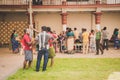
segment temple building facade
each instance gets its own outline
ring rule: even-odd
[[[72,28],[76,27],[80,33],[82,28],[87,28],[88,32],[89,31],[92,29],[99,28],[101,29],[106,26],[109,32],[110,36],[112,35],[114,28],[116,28],[120,29],[120,0],[0,0],[0,40],[0,44],[8,44],[10,40],[10,36],[13,30],[16,29],[18,34],[21,35],[23,34],[23,30],[28,27],[32,21],[32,25],[35,29],[40,30],[41,28],[41,26],[46,26],[51,27],[52,30],[56,31],[57,35],[58,34],[62,31],[65,31],[67,26],[68,27]],[[31,15],[33,16],[30,16]]]

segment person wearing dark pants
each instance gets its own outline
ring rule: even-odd
[[[109,40],[107,39],[103,39],[103,49],[109,50],[108,49],[108,44]]]
[[[41,32],[37,35],[35,39],[38,43],[39,44],[39,48],[37,57],[36,68],[36,72],[40,71],[39,70],[42,57],[44,54],[44,58],[43,67],[42,71],[46,71],[47,64],[48,60],[48,52],[49,46],[48,41],[52,38],[51,35],[46,32],[46,26],[42,26],[41,29],[42,27],[42,32]]]
[[[99,53],[99,49],[101,52],[102,55],[103,53],[103,48],[101,42],[100,44],[101,38],[101,34],[100,30],[96,29],[96,55],[100,54]]]
[[[96,39],[96,55],[100,54],[99,53],[99,49],[101,52],[102,55],[103,53],[103,48],[101,42],[100,44],[100,39]]]
[[[107,27],[104,27],[102,31],[102,35],[103,43],[103,49],[109,50],[108,49],[108,44],[109,40],[108,39],[108,35],[109,33],[107,31]]]
[[[48,60],[48,50],[45,48],[41,50],[39,50],[37,58],[36,69],[36,71],[39,71],[41,61],[42,57],[43,54],[44,56],[44,60],[42,72],[43,71],[47,70],[46,69],[47,64]]]

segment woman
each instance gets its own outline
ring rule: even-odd
[[[19,43],[16,39],[17,36],[18,38],[18,35],[17,35],[15,30],[14,30],[11,36],[11,40],[12,48],[13,53],[18,53],[19,51],[18,46],[19,48]]]
[[[69,54],[70,52],[70,54],[75,52],[73,52],[74,44],[74,34],[71,28],[69,28],[67,34],[66,32],[67,40],[67,50]]]
[[[90,52],[95,52],[96,47],[94,46],[96,46],[95,43],[95,31],[93,30],[91,30],[91,33],[89,35],[89,40],[90,48]]]
[[[50,66],[52,67],[54,63],[55,51],[55,49],[53,45],[54,42],[57,38],[57,36],[53,34],[50,27],[47,27],[47,31],[52,37],[53,38],[49,40],[49,48],[50,46],[49,51],[49,58],[51,59],[51,63]]]

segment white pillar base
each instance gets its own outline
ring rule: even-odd
[[[96,29],[100,31],[101,29],[100,24],[96,24]]]
[[[67,31],[66,30],[67,25],[65,24],[63,24],[62,27],[63,27],[63,31]]]

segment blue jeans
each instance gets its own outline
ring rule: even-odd
[[[42,70],[46,70],[48,59],[48,49],[44,48],[43,49],[38,51],[37,60],[36,67],[36,71],[39,71],[41,61],[42,57],[42,55],[44,55],[44,59],[43,68]]]

